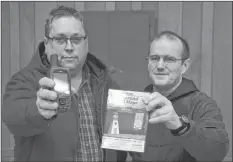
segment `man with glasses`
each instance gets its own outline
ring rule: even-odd
[[[91,161],[96,162],[113,160],[116,161],[116,151],[102,150],[100,147],[103,130],[104,116],[106,106],[108,89],[118,87],[115,82],[111,80],[106,66],[94,56],[88,52],[88,37],[84,26],[83,19],[79,12],[73,8],[61,6],[52,10],[46,20],[45,29],[45,37],[43,42],[39,44],[37,51],[28,65],[12,76],[6,87],[6,91],[3,98],[2,115],[3,121],[14,136],[15,142],[15,161]],[[72,104],[70,109],[64,113],[58,113],[57,93],[52,90],[55,84],[53,80],[47,77],[50,66],[50,56],[53,54],[58,54],[58,60],[59,66],[69,68],[71,76],[72,96]]]
[[[155,37],[150,46],[150,51],[148,57],[148,67],[149,75],[153,83],[145,88],[145,91],[150,92],[150,95],[144,97],[144,102],[150,115],[146,142],[145,153],[136,153],[130,152],[133,161],[215,161],[219,161],[223,160],[227,153],[229,148],[229,142],[228,135],[225,129],[221,112],[216,102],[206,95],[198,90],[193,82],[183,77],[183,75],[189,67],[191,62],[189,55],[189,47],[187,42],[182,38],[176,34],[170,31],[163,31]],[[126,153],[121,155],[126,157]]]

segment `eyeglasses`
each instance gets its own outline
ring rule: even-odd
[[[84,39],[85,41],[86,37],[87,36],[82,36],[84,37],[73,37],[69,38],[65,37],[47,37],[47,38],[52,40],[54,42],[59,45],[67,45],[68,40],[71,40],[69,41],[73,44],[71,45],[78,45],[82,43]]]
[[[177,58],[170,56],[166,56],[168,55],[164,56],[152,55],[148,56],[145,58],[153,63],[157,64],[160,60],[162,57],[163,59],[163,60],[166,65],[175,64],[177,61],[182,60],[187,60],[185,58],[181,59],[177,59]]]

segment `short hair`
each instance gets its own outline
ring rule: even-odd
[[[190,57],[189,50],[189,46],[187,41],[183,38],[177,34],[171,31],[163,31],[161,32],[154,37],[153,41],[156,41],[165,37],[166,38],[169,40],[174,41],[179,40],[181,43],[183,48],[182,51],[181,57],[186,60],[187,59]]]
[[[51,30],[51,26],[53,21],[59,18],[64,17],[73,17],[80,21],[83,25],[83,27],[86,34],[86,31],[84,25],[84,20],[82,15],[75,9],[71,7],[63,6],[57,6],[57,7],[51,10],[49,14],[49,15],[45,21],[45,37],[48,37]]]

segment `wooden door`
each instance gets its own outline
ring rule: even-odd
[[[147,67],[147,62],[145,59],[148,53],[149,47],[149,43],[155,33],[154,29],[156,29],[156,21],[150,13],[140,12],[83,12],[84,17],[89,37],[89,48],[91,53],[92,53],[102,60],[107,66],[113,70],[112,76],[114,80],[116,80],[122,89],[131,90],[137,90],[142,91],[143,89],[149,82]]]
[[[120,12],[118,13],[111,13],[109,23],[109,34],[110,38],[109,49],[109,61],[110,65],[116,67],[117,69],[116,73],[113,73],[113,79],[115,79],[120,86],[122,88],[126,90],[134,90],[143,91],[144,88],[149,82],[147,66],[147,62],[145,58],[148,54],[150,38],[150,19],[148,14],[127,12]]]

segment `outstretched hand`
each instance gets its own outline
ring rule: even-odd
[[[150,113],[149,122],[152,123],[164,123],[167,128],[173,130],[179,128],[182,124],[179,119],[179,117],[173,107],[172,103],[164,96],[157,92],[154,92],[149,95],[144,97],[143,100],[143,101],[146,106],[147,111],[151,112]]]

